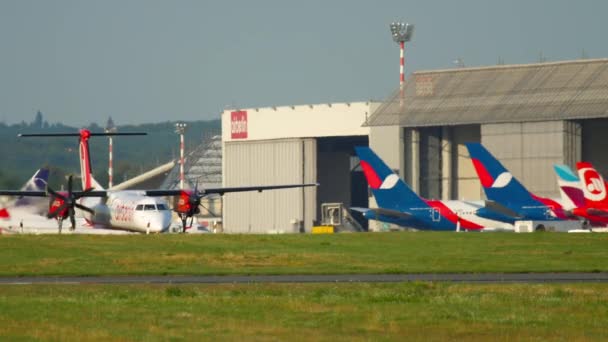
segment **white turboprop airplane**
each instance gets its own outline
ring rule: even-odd
[[[257,191],[314,186],[319,184],[299,184],[256,186],[216,188],[185,190],[105,190],[92,178],[88,139],[93,136],[140,135],[146,135],[146,133],[92,133],[86,129],[82,129],[79,133],[19,134],[23,137],[42,137],[79,136],[79,147],[82,185],[83,191],[72,191],[72,176],[68,177],[68,190],[57,192],[47,187],[47,191],[0,191],[0,195],[26,196],[41,197],[48,196],[52,199],[49,206],[48,217],[57,219],[60,233],[63,219],[70,218],[73,230],[75,226],[75,208],[83,209],[85,218],[90,224],[111,228],[150,233],[166,231],[171,223],[171,212],[166,201],[159,197],[166,196],[172,196],[176,198],[176,204],[173,210],[177,212],[182,221],[183,231],[185,231],[188,219],[199,213],[199,206],[202,198],[211,194],[221,194],[232,192]]]

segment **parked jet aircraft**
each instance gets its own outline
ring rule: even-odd
[[[57,218],[60,232],[63,219],[69,218],[74,229],[75,223],[75,207],[85,212],[85,217],[91,224],[112,228],[143,232],[158,232],[165,231],[171,223],[171,213],[165,200],[158,197],[165,196],[172,196],[177,197],[177,204],[174,208],[182,220],[183,230],[185,231],[188,219],[192,220],[193,215],[198,214],[201,199],[210,194],[221,194],[232,192],[257,191],[314,186],[319,184],[299,184],[255,186],[216,188],[185,190],[105,190],[92,178],[88,139],[93,136],[144,135],[146,133],[93,133],[83,128],[79,133],[39,134],[21,134],[22,137],[42,137],[75,136],[79,137],[79,145],[82,186],[83,191],[74,191],[72,177],[68,179],[67,191],[55,191],[47,186],[47,191],[0,191],[0,194],[38,197],[47,196],[51,198],[48,213],[48,218]]]
[[[547,221],[576,219],[565,211],[563,206],[555,200],[537,196],[531,193],[480,143],[465,143],[472,161],[488,200],[496,202],[516,213],[518,220],[538,220]]]
[[[10,209],[17,207],[27,207],[32,213],[43,213],[44,202],[33,200],[28,197],[20,197],[16,198],[3,196],[1,202],[3,207],[0,211],[0,218],[5,218],[10,216]],[[39,168],[34,174],[23,186],[20,191],[43,191],[47,185],[49,174],[48,168]]]
[[[557,176],[560,192],[561,202],[565,210],[573,210],[574,208],[585,207],[585,197],[580,179],[578,177],[567,165],[561,165],[557,164],[553,166]]]
[[[591,163],[583,162],[577,163],[578,177],[567,165],[556,165],[554,166],[558,179],[558,183],[563,200],[572,202],[573,206],[569,211],[574,215],[583,218],[588,221],[594,226],[604,225],[608,223],[608,198],[607,183]]]
[[[369,185],[376,200],[379,208],[350,208],[363,213],[364,217],[407,227],[411,227],[423,230],[432,230],[453,231],[458,229],[479,231],[486,228],[513,229],[511,224],[500,222],[497,218],[505,216],[499,212],[489,211],[495,215],[494,219],[477,215],[477,211],[483,208],[483,202],[445,201],[425,199],[419,196],[368,147],[356,147],[356,152],[359,157],[361,166]]]

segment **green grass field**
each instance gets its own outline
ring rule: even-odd
[[[169,286],[137,285],[122,286],[104,285],[71,286],[43,285],[0,287],[0,336],[5,340],[188,340],[357,341],[373,340],[442,341],[456,340],[529,341],[600,341],[608,339],[606,325],[608,313],[608,284],[572,285],[484,285],[429,283],[400,283],[396,284],[277,284]]]
[[[600,341],[608,339],[608,284],[481,284],[413,283],[375,284],[346,284],[150,285],[0,285],[0,340],[183,340],[419,340],[428,341],[465,340]],[[495,272],[608,271],[608,234],[426,233],[400,233],[312,235],[176,235],[90,236],[86,235],[0,236],[0,276],[50,275],[209,274],[323,274],[354,273]]]
[[[307,274],[464,272],[516,272],[585,271],[589,272],[608,271],[608,234],[579,234],[441,233],[401,233],[386,233],[319,235],[136,235],[128,236],[46,235],[34,236],[20,235],[0,236],[0,276],[27,275],[58,275],[185,274],[189,275],[210,274]]]

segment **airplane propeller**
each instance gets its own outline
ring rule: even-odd
[[[57,218],[59,225],[59,231],[60,233],[63,219],[69,217],[71,222],[71,230],[75,230],[75,208],[78,208],[89,213],[94,214],[94,210],[78,203],[77,200],[93,190],[93,188],[89,188],[81,192],[75,193],[73,191],[73,176],[69,174],[68,181],[68,188],[67,193],[62,193],[54,191],[53,189],[47,186],[47,193],[51,195],[49,206],[49,211],[47,215],[48,218]],[[56,198],[62,201],[58,207],[53,209],[53,204]]]
[[[199,207],[201,204],[201,199],[205,196],[204,192],[199,192],[198,187],[198,179],[195,185],[194,190],[188,194],[187,201],[187,210],[178,212],[182,223],[182,233],[186,233],[186,228],[188,225],[188,218],[190,218],[190,227],[192,224],[194,219],[194,215],[200,213]]]

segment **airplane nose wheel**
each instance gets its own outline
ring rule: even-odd
[[[185,233],[187,223],[187,219],[186,217],[182,217],[182,231],[181,229],[180,233]]]
[[[185,232],[186,234],[186,229],[188,225],[188,215],[184,214],[180,214],[180,218],[182,222],[182,229],[180,233],[184,234]],[[190,223],[191,225],[192,223],[192,219]]]
[[[62,229],[63,219],[64,218],[58,217],[57,221],[58,223],[58,233],[60,234],[62,233]]]

